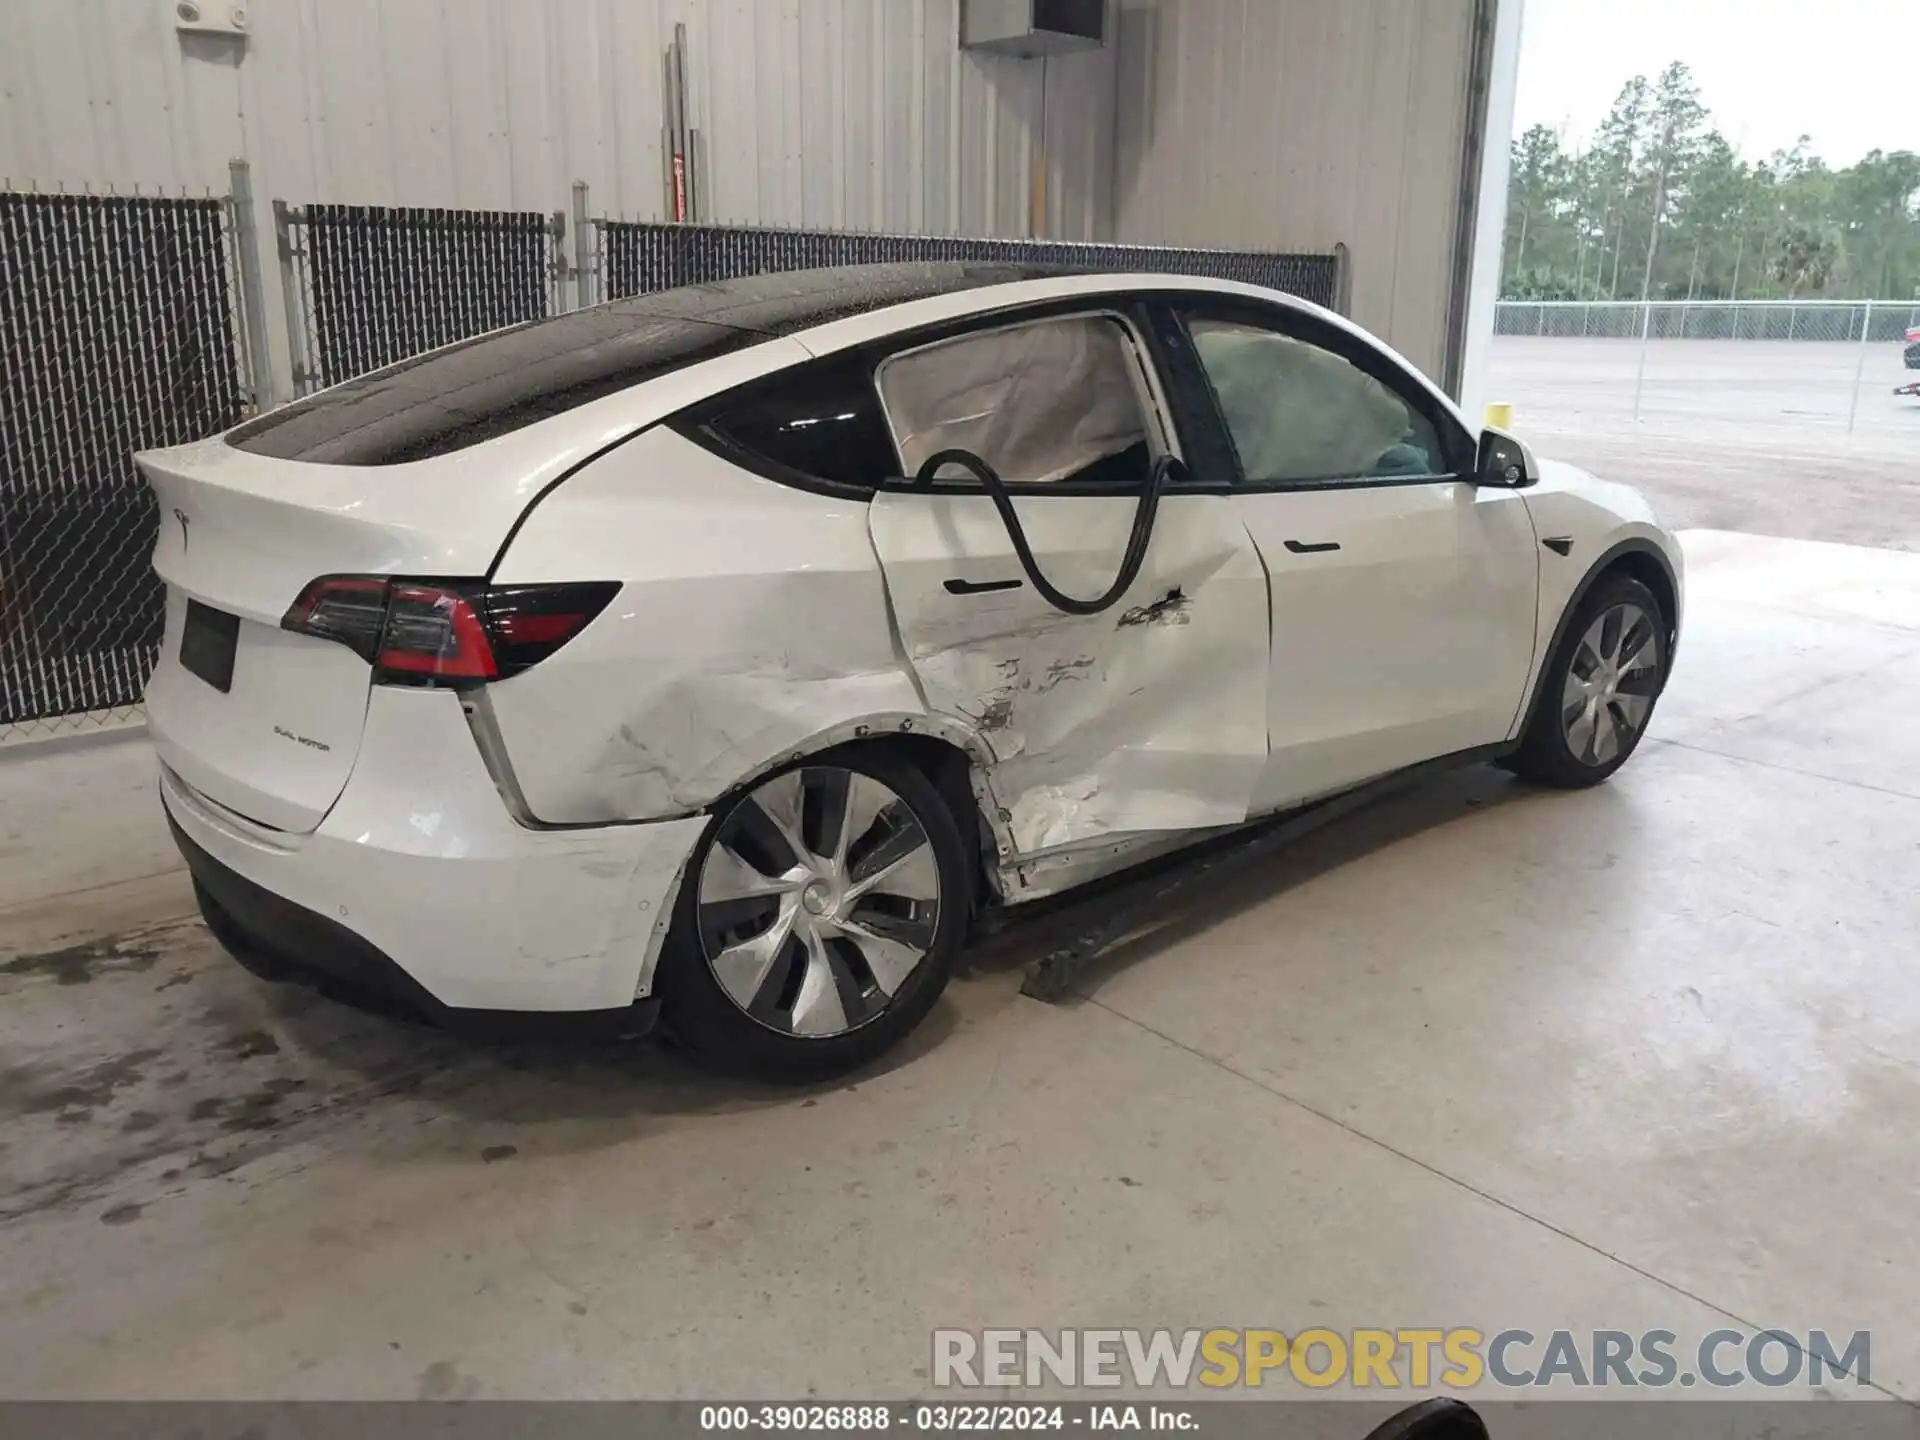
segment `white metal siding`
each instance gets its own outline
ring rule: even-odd
[[[719,221],[1023,236],[1035,204],[1042,231],[1071,239],[1101,238],[1109,224],[1113,49],[1032,61],[959,52],[956,0],[251,0],[245,41],[177,33],[169,0],[67,0],[0,5],[0,177],[47,186],[225,189],[228,159],[245,154],[262,199],[548,210],[567,208],[572,181],[587,180],[594,210],[642,219],[661,215],[662,58],[676,22],[688,25],[690,123],[703,133],[708,217]]]
[[[1119,32],[1116,239],[1134,242],[1318,251],[1344,242],[1351,252],[1351,314],[1436,376],[1441,372],[1465,131],[1473,17],[1473,0],[1123,0]]]
[[[1041,62],[959,51],[957,0],[251,0],[245,42],[177,33],[170,0],[0,2],[0,175],[15,185],[225,189],[230,157],[250,159],[261,234],[271,237],[270,200],[565,210],[573,180],[588,182],[592,212],[644,219],[661,214],[662,58],[676,22],[688,25],[690,122],[703,133],[707,217],[732,222],[1305,250],[1350,246],[1352,313],[1435,374],[1441,369],[1460,178],[1473,0],[1110,0],[1107,47]],[[267,257],[268,311],[279,312],[278,272]]]
[[[0,3],[0,185],[226,192],[231,157],[250,160],[258,231],[272,243],[271,200],[553,211],[569,209],[573,181],[587,181],[591,214],[662,219],[662,63],[676,23],[687,25],[689,125],[701,131],[705,219],[723,222],[936,233],[1102,239],[1111,229],[1114,49],[1032,61],[958,50],[958,0],[250,0],[246,39],[178,33],[171,0]],[[272,365],[284,394],[289,370],[281,326],[269,325]],[[267,311],[281,313],[280,278],[269,251],[264,260]]]

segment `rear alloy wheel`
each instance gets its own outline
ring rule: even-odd
[[[820,1078],[857,1066],[891,1046],[921,1020],[947,982],[970,900],[967,868],[957,828],[937,790],[916,770],[879,751],[847,751],[800,765],[759,782],[725,808],[689,867],[660,981],[669,1028],[702,1058],[723,1068],[786,1080]]]
[[[1541,682],[1539,700],[1520,746],[1506,763],[1518,774],[1564,788],[1583,788],[1607,779],[1631,755],[1644,733],[1665,682],[1668,656],[1668,623],[1655,596],[1639,581],[1620,576],[1600,582],[1582,603]]]

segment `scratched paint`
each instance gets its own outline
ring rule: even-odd
[[[990,816],[1001,815],[1016,859],[1123,835],[1226,825],[1243,820],[1266,752],[1267,591],[1265,571],[1225,497],[1175,496],[1163,500],[1148,560],[1130,594],[1091,618],[1060,614],[1025,583],[1002,523],[984,496],[881,493],[863,505],[763,482],[664,428],[611,451],[534,509],[497,577],[504,583],[590,574],[624,579],[623,590],[597,623],[537,668],[488,689],[526,803],[541,821],[587,823],[688,814],[766,769],[834,742],[912,724],[960,743],[978,760]],[[1073,594],[1096,594],[1110,583],[1132,523],[1131,499],[1022,497],[1028,532],[1048,576]],[[1022,581],[1018,588],[951,594],[947,580]]]
[[[1244,531],[1220,497],[1176,496],[1163,501],[1147,562],[1129,594],[1108,612],[1084,617],[1057,612],[1028,585],[987,594],[950,594],[947,579],[994,580],[1021,575],[1005,530],[986,497],[890,493],[875,497],[869,516],[901,642],[930,711],[964,718],[992,751],[985,775],[1020,856],[1044,854],[1129,835],[1231,824],[1243,819],[1266,749],[1267,591],[1264,571]],[[1021,498],[1021,518],[1047,577],[1069,593],[1096,594],[1110,583],[1132,521],[1132,500],[1066,496]]]
[[[1150,603],[1133,607],[1122,613],[1117,625],[1123,628],[1145,625],[1184,625],[1190,622],[1190,600],[1178,587],[1174,587],[1163,596]]]

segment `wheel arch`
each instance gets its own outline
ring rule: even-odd
[[[815,735],[743,775],[701,809],[715,816],[736,798],[779,770],[853,751],[880,748],[904,760],[927,777],[945,801],[969,851],[978,860],[972,890],[975,906],[997,894],[994,879],[1000,857],[1013,853],[1010,834],[985,782],[985,767],[992,762],[992,752],[977,733],[943,716],[891,714],[844,722]]]
[[[1552,657],[1559,652],[1573,618],[1594,586],[1613,575],[1626,575],[1647,586],[1660,604],[1667,623],[1668,665],[1670,670],[1678,637],[1680,585],[1672,563],[1655,540],[1637,536],[1620,541],[1602,553],[1582,577],[1563,604],[1550,639],[1539,655],[1528,695],[1514,732],[1516,739],[1527,732],[1539,707]]]

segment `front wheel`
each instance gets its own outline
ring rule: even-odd
[[[1503,763],[1518,775],[1561,788],[1582,788],[1603,782],[1625,763],[1641,740],[1667,676],[1670,624],[1657,598],[1643,583],[1622,574],[1600,580],[1583,599],[1541,678],[1536,705],[1518,749]]]
[[[919,770],[883,750],[832,751],[764,779],[723,807],[687,866],[661,965],[659,986],[667,1029],[701,1060],[717,1068],[785,1082],[822,1079],[857,1067],[892,1047],[925,1017],[950,977],[970,906],[970,870],[958,827],[937,789]]]

